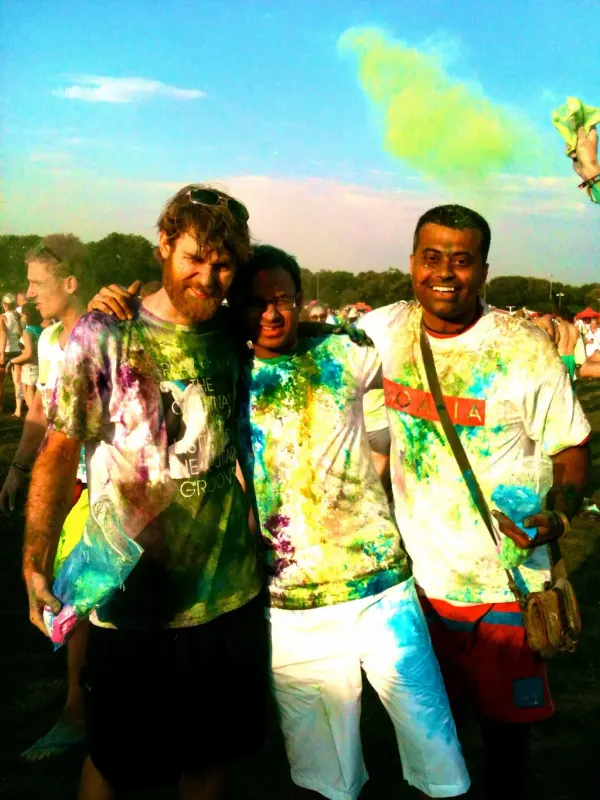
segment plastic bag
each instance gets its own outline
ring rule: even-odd
[[[54,615],[47,605],[44,610],[44,621],[51,640],[57,649],[65,643],[77,625],[95,609],[107,601],[122,585],[141,557],[142,548],[124,533],[118,517],[110,500],[104,496],[94,506],[85,526],[82,537],[59,567],[53,586],[52,592],[62,604],[60,612]]]
[[[532,540],[537,533],[537,528],[525,528],[522,523],[529,516],[540,513],[543,509],[545,498],[552,485],[553,479],[553,465],[551,459],[538,453],[537,456],[525,457],[517,464],[512,467],[509,475],[502,475],[498,484],[491,494],[491,499],[498,509],[515,523]],[[526,562],[532,555],[532,551],[520,548],[508,537],[503,536],[499,549],[500,564],[506,569],[514,568]]]

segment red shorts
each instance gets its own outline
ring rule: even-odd
[[[554,710],[548,684],[545,661],[531,651],[527,639],[521,612],[516,602],[462,606],[455,606],[444,601],[420,597],[428,623],[434,649],[438,659],[452,706],[457,710],[469,704],[482,716],[505,722],[527,723],[540,721],[549,718]]]

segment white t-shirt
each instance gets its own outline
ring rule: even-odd
[[[244,382],[248,393],[249,435],[252,445],[247,471],[252,474],[258,515],[266,548],[266,565],[272,606],[295,610],[342,603],[373,595],[410,577],[410,568],[381,483],[374,468],[362,417],[362,396],[373,385],[381,384],[380,359],[374,347],[360,347],[345,336],[332,335],[300,339],[295,352],[268,360],[254,359]]]
[[[595,332],[590,328],[584,335],[584,341],[585,345],[586,357],[588,358],[596,352],[600,350],[600,327]]]
[[[57,322],[42,331],[37,343],[38,351],[38,365],[39,369],[36,387],[40,393],[45,415],[49,418],[53,396],[64,368],[66,350],[60,345],[60,336],[63,330],[62,322]],[[78,468],[77,478],[86,484],[85,446],[83,445]]]
[[[419,345],[421,309],[418,304],[401,302],[376,310],[360,321],[382,356],[386,403],[392,436],[391,466],[397,521],[419,584],[429,597],[459,604],[509,602],[513,599],[492,538],[477,512],[441,426],[426,380]],[[533,455],[538,446],[548,457],[585,441],[591,429],[572,390],[566,369],[547,335],[528,321],[495,312],[486,306],[482,317],[472,328],[451,339],[429,337],[441,386],[451,416],[488,503],[494,507],[491,497],[501,475],[510,475],[524,456]],[[532,591],[541,589],[550,576],[547,548],[537,548],[531,558],[519,570],[524,586]]]
[[[20,331],[19,325],[16,317],[14,313],[10,311],[3,312],[3,315],[5,320],[7,336],[5,350],[6,353],[19,353],[20,349],[19,345]]]

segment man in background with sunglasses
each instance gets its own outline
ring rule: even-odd
[[[179,782],[182,798],[205,800],[222,797],[226,764],[262,742],[265,723],[266,635],[254,541],[248,527],[248,503],[236,475],[235,392],[239,369],[238,347],[220,306],[237,270],[251,254],[247,210],[238,200],[205,186],[185,186],[167,204],[158,221],[158,255],[163,265],[162,290],[145,298],[124,323],[98,312],[85,316],[75,328],[68,343],[62,377],[49,414],[49,433],[33,472],[27,514],[24,571],[29,589],[31,620],[43,631],[42,609],[46,602],[55,614],[61,605],[50,593],[51,567],[67,505],[64,499],[74,484],[80,445],[86,443],[91,514],[97,501],[109,499],[125,533],[142,545],[144,553],[123,588],[92,614],[86,664],[82,675],[89,753],[83,771],[79,800],[112,800],[122,791]]]

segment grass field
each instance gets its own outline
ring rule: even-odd
[[[53,653],[49,642],[29,624],[25,594],[20,577],[20,552],[24,517],[17,515],[0,518],[0,696],[0,797],[9,800],[61,800],[74,797],[82,752],[37,765],[25,765],[18,755],[55,722],[65,696],[64,652]],[[585,631],[577,654],[560,656],[548,667],[557,709],[554,719],[535,730],[534,746],[535,798],[547,800],[582,800],[600,796],[597,768],[600,736],[600,694],[597,681],[600,664],[600,525],[592,520],[578,518],[564,548],[581,604]],[[363,743],[371,779],[360,800],[386,800],[390,798],[415,798],[403,782],[391,725],[374,694],[366,685],[363,704]],[[236,768],[231,796],[237,800],[287,800],[292,797],[286,759],[279,736],[274,730],[265,752]],[[592,486],[600,496],[600,383],[586,383],[577,389],[594,429]],[[21,433],[22,424],[6,413],[0,414],[0,483],[4,478]],[[475,730],[468,727],[460,733],[473,779],[472,798],[480,798],[480,751]],[[158,800],[175,796],[162,790],[151,795]],[[506,741],[506,760],[510,763],[511,743]],[[5,408],[11,408],[12,398],[7,394]]]

